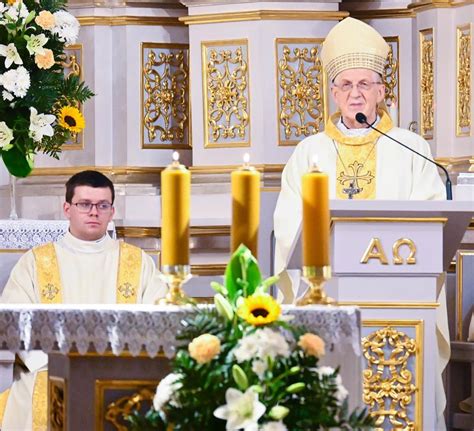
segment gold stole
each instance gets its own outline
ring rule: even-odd
[[[142,256],[141,249],[121,241],[119,249],[119,260],[116,290],[116,303],[136,303],[140,284]],[[55,249],[53,243],[49,243],[34,248],[33,250],[37,271],[37,279],[40,295],[41,303],[62,303],[62,287],[60,277],[60,272]],[[47,371],[40,371],[37,375],[35,381],[32,404],[33,412],[33,431],[47,430]]]
[[[376,193],[376,173],[377,147],[376,143],[380,136],[378,132],[373,130],[364,136],[356,137],[346,136],[339,130],[335,124],[338,119],[340,114],[336,114],[331,117],[326,126],[325,132],[334,142],[339,153],[336,160],[336,196],[340,199],[347,199],[347,193],[344,193],[344,189],[348,187],[352,181],[355,186],[361,189],[360,193],[354,195],[354,199],[375,199]],[[383,110],[379,110],[380,120],[376,127],[385,133],[392,129],[393,125],[389,115]]]

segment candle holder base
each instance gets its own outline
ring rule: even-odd
[[[314,304],[325,305],[336,305],[336,300],[330,297],[328,297],[323,288],[325,282],[331,278],[331,268],[328,264],[327,266],[318,267],[314,266],[307,266],[303,267],[303,278],[309,287],[304,296],[297,301],[297,306],[302,306]]]
[[[164,298],[159,299],[156,303],[160,305],[181,305],[194,304],[195,302],[192,298],[188,297],[182,288],[183,284],[189,280],[192,276],[190,269],[190,265],[166,265],[162,267],[162,276],[168,287],[168,292]]]

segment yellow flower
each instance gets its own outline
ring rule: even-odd
[[[58,124],[62,127],[69,130],[74,133],[79,133],[85,126],[85,122],[84,118],[79,110],[75,107],[70,106],[66,106],[61,108],[58,117]]]
[[[189,345],[188,350],[191,357],[196,360],[199,364],[203,364],[209,362],[216,356],[220,353],[221,347],[219,338],[213,335],[209,334],[203,334],[193,339]]]
[[[254,295],[244,298],[244,300],[237,310],[237,315],[252,325],[259,326],[271,323],[277,320],[281,313],[281,308],[278,302],[274,298],[269,295],[257,294],[259,295]]]
[[[51,12],[43,10],[39,14],[35,19],[36,24],[37,24],[43,29],[47,30],[51,30],[55,25],[55,18],[53,14]]]
[[[40,69],[47,69],[51,68],[54,64],[55,63],[54,58],[53,51],[49,49],[44,49],[44,55],[38,54],[35,55],[35,62]]]
[[[318,358],[322,357],[325,353],[325,344],[323,340],[318,336],[312,333],[306,333],[300,337],[298,342],[298,346],[299,346],[304,350],[307,355],[314,356]]]

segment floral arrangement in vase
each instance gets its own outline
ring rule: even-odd
[[[33,168],[35,154],[41,152],[57,158],[63,144],[86,126],[79,106],[94,95],[76,75],[65,76],[63,62],[66,57],[63,49],[76,41],[79,29],[79,21],[65,10],[65,0],[9,0],[5,3],[0,2],[0,155],[10,174],[16,177],[26,177]]]
[[[152,407],[145,415],[135,412],[126,418],[134,430],[225,430],[270,431],[336,429],[363,429],[372,427],[373,421],[364,409],[349,412],[347,394],[336,368],[318,366],[318,359],[325,354],[325,343],[318,335],[291,324],[291,316],[282,315],[280,304],[266,292],[275,281],[274,277],[263,280],[257,262],[248,249],[242,245],[233,255],[226,269],[224,285],[213,282],[215,307],[197,306],[186,318],[178,338],[183,342],[172,362],[172,372],[161,380],[157,388]]]

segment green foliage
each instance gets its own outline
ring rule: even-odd
[[[181,342],[176,355],[172,362],[172,370],[177,386],[173,386],[169,397],[158,411],[151,409],[144,417],[136,412],[128,418],[132,430],[167,430],[169,425],[175,431],[226,430],[226,421],[218,418],[214,414],[217,408],[226,405],[226,394],[230,387],[243,392],[252,391],[258,395],[258,401],[265,406],[265,413],[257,420],[260,425],[280,419],[288,430],[306,431],[336,429],[369,429],[375,424],[365,410],[349,411],[340,380],[338,369],[323,368],[318,366],[318,358],[307,353],[297,343],[300,336],[308,332],[305,328],[295,326],[284,320],[273,321],[263,326],[255,327],[248,323],[239,312],[240,304],[265,293],[267,286],[276,280],[269,279],[263,282],[257,261],[243,245],[233,255],[226,269],[225,286],[214,283],[213,288],[222,296],[219,301],[227,301],[234,313],[220,312],[210,306],[195,306],[183,321],[183,327],[177,337]],[[187,347],[203,334],[218,337],[221,346],[214,356],[203,362],[198,362]],[[241,352],[256,345],[251,343],[258,335],[262,344],[268,343],[247,356]],[[162,396],[169,393],[160,385],[157,392]],[[257,360],[263,362],[264,368],[259,371],[255,366]],[[259,356],[266,349],[264,356]]]

